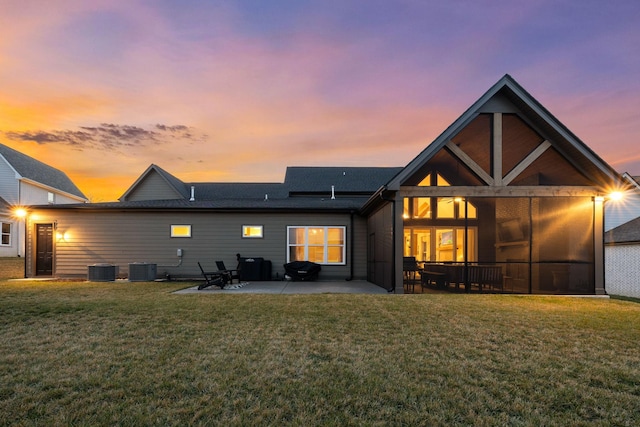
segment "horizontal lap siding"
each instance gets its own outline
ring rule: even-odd
[[[334,225],[345,226],[350,234],[350,218],[348,214],[311,214],[187,213],[100,212],[38,211],[38,223],[57,222],[56,232],[66,238],[56,242],[55,274],[62,276],[75,275],[79,276],[86,275],[88,265],[99,263],[117,264],[122,275],[128,274],[128,264],[134,262],[158,263],[158,273],[180,277],[199,276],[198,261],[208,270],[216,270],[215,261],[223,260],[228,268],[236,267],[236,252],[245,257],[261,257],[272,262],[274,276],[282,277],[286,260],[287,226],[296,225]],[[354,278],[364,278],[366,274],[366,222],[361,218],[355,217],[354,224],[356,231],[354,242]],[[343,279],[350,276],[349,245],[347,251],[347,266],[323,266],[320,279]],[[264,225],[264,239],[241,239],[241,225]],[[170,224],[190,224],[192,228],[192,238],[170,238]],[[183,249],[182,265],[178,267],[177,249]],[[347,246],[351,241],[347,234]]]
[[[153,172],[148,175],[136,186],[134,191],[127,196],[127,201],[152,200],[156,200],[177,199],[181,198],[158,173]]]

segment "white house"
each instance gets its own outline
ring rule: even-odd
[[[608,200],[605,205],[605,211],[604,230],[607,231],[611,230],[636,218],[640,217],[640,184],[637,182],[640,181],[640,176],[632,176],[625,172],[621,175],[630,183],[630,190],[625,193],[620,200]]]
[[[0,143],[0,257],[24,256],[24,223],[16,212],[21,206],[51,204],[87,203],[88,199],[68,177],[65,173]]]

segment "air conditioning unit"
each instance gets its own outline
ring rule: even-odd
[[[129,263],[129,281],[152,281],[156,279],[157,273],[157,264],[153,263],[135,262],[137,263]]]
[[[109,264],[94,264],[88,266],[88,281],[115,281],[118,270],[117,266]]]

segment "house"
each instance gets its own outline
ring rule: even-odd
[[[640,185],[638,181],[640,181],[640,176],[632,176],[625,172],[622,175],[629,183],[630,190],[626,192],[620,200],[612,200],[605,204],[605,232],[613,229],[636,218],[640,217]]]
[[[0,225],[2,229],[2,240],[0,244],[0,257],[24,256],[24,236],[21,236],[20,229],[24,230],[24,221],[16,216],[14,210],[20,207],[37,204],[72,204],[88,202],[87,198],[63,172],[0,143],[0,196],[4,201],[4,207],[0,205]]]
[[[87,264],[102,263],[118,264],[121,273],[127,274],[127,265],[136,262],[156,262],[159,273],[173,276],[198,275],[198,261],[210,267],[217,258],[233,265],[236,253],[272,260],[274,279],[283,275],[283,264],[297,259],[322,263],[321,279],[365,279],[398,294],[405,290],[404,258],[414,259],[423,266],[422,279],[447,275],[443,283],[470,291],[483,288],[484,277],[491,273],[490,290],[500,292],[557,294],[561,293],[604,294],[603,238],[604,204],[609,192],[628,189],[629,184],[549,112],[510,76],[506,74],[404,168],[289,167],[282,183],[241,184],[237,183],[185,183],[156,165],[151,165],[116,203],[32,206],[28,221],[27,275],[86,275]],[[53,262],[50,270],[39,267],[39,246],[53,246]]]
[[[638,280],[640,269],[640,216],[626,223],[620,225],[605,233],[606,284],[607,292],[613,295],[618,295],[637,298],[640,298],[640,284]]]

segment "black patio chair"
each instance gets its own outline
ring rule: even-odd
[[[238,269],[233,270],[227,269],[223,261],[216,261],[217,268],[220,273],[228,275],[229,281],[229,283],[233,283],[234,278],[238,280],[238,284],[240,281],[240,270]]]
[[[198,261],[198,265],[204,278],[205,283],[198,286],[198,290],[201,290],[211,286],[218,286],[223,290],[229,279],[229,275],[225,273],[221,273],[220,271],[212,272],[206,272]]]

